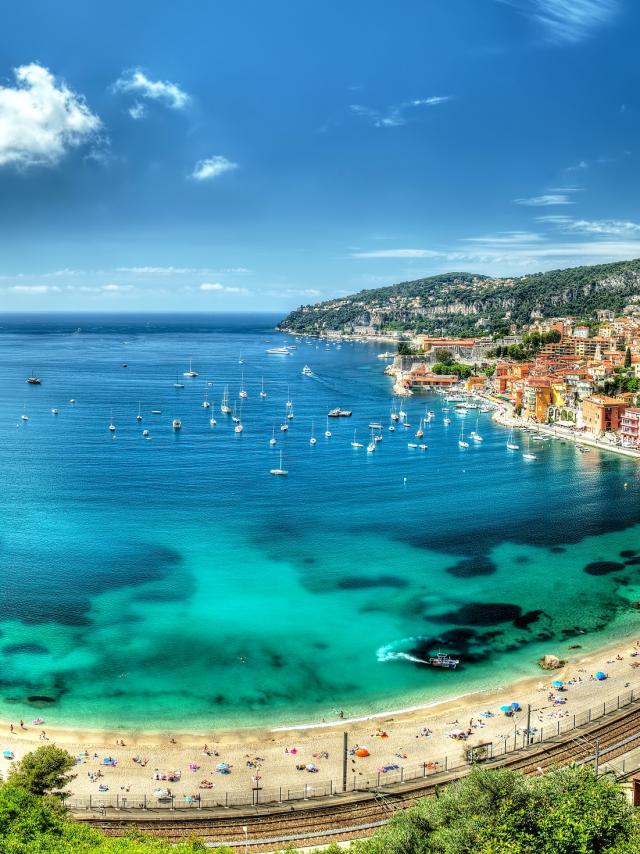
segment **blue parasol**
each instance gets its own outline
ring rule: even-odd
[[[595,678],[600,681],[606,680],[607,676],[604,672],[600,671],[596,672],[595,677]]]
[[[556,688],[560,688],[564,686],[564,682],[560,680],[553,680],[551,683],[552,686]]]

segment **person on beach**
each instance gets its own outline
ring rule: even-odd
[[[14,726],[11,722],[10,727],[10,731],[13,735],[14,731]]]

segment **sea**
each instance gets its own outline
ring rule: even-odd
[[[0,714],[6,721],[42,717],[51,725],[199,730],[310,723],[429,703],[536,675],[540,656],[588,651],[638,631],[640,590],[639,479],[637,461],[596,449],[584,453],[561,440],[535,441],[516,431],[517,452],[506,449],[507,431],[477,409],[460,416],[440,395],[425,393],[400,402],[412,427],[389,431],[393,384],[378,356],[388,345],[289,336],[274,331],[280,316],[268,314],[133,315],[13,314],[0,317]],[[244,428],[240,435],[220,408],[225,386]],[[457,670],[435,670],[427,661],[440,651],[460,659]],[[461,429],[483,436],[465,449],[458,446]],[[368,454],[373,422],[382,424],[382,441]],[[426,412],[434,412],[421,440],[413,436]],[[352,410],[352,417],[326,419],[334,406]],[[285,344],[295,347],[285,356],[265,352]],[[25,383],[32,371],[41,378],[40,386]],[[289,475],[274,477],[269,471],[281,466]],[[536,460],[522,458],[529,444]],[[191,364],[198,377],[184,377]]]

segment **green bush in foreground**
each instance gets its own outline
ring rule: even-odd
[[[351,844],[350,854],[640,854],[640,826],[621,789],[610,776],[596,778],[590,768],[574,767],[538,777],[526,777],[509,770],[476,770],[461,780],[442,789],[437,796],[423,799],[414,808],[399,812],[375,837]],[[47,746],[27,755],[11,773],[8,782],[0,786],[0,854],[176,854],[212,851],[197,840],[173,844],[134,833],[122,838],[108,838],[99,831],[68,818],[61,799],[51,793],[60,788],[70,769],[68,753]],[[323,854],[338,854],[345,850],[332,845]],[[231,854],[231,849],[220,848],[217,854]]]

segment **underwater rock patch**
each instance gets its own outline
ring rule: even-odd
[[[21,654],[31,654],[36,655],[47,654],[48,652],[47,648],[37,643],[17,643],[5,646],[2,650],[2,653],[6,655]]]
[[[457,578],[469,578],[493,574],[497,571],[497,567],[493,561],[487,557],[483,556],[476,556],[464,559],[445,571]]]
[[[624,564],[612,561],[597,561],[589,564],[584,567],[584,573],[594,576],[602,576],[607,575],[625,568]]]
[[[340,580],[337,585],[338,589],[349,590],[364,589],[382,587],[403,588],[409,585],[405,579],[391,575],[381,575],[374,577],[363,577],[353,576]]]

